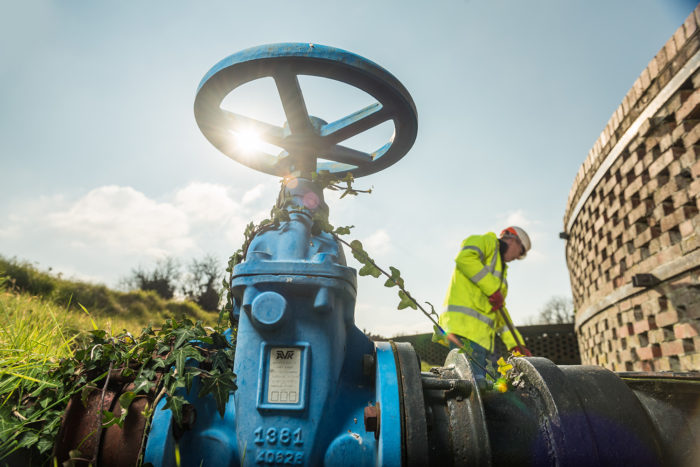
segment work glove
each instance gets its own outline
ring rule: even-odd
[[[501,290],[498,290],[492,294],[488,299],[490,303],[492,306],[492,310],[497,310],[503,307],[504,303],[504,298],[500,291]]]
[[[522,355],[527,357],[531,357],[533,356],[532,354],[526,347],[518,345],[511,349],[510,350],[511,352],[516,351],[520,353]]]

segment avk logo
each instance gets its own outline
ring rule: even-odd
[[[281,350],[277,350],[276,353],[276,359],[283,359],[285,360],[294,358],[295,350],[285,350],[287,351]]]

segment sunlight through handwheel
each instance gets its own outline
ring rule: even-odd
[[[377,172],[395,163],[407,153],[414,143],[417,132],[417,112],[411,96],[402,84],[390,73],[370,60],[340,49],[309,43],[283,43],[254,47],[234,54],[219,62],[204,76],[197,90],[194,107],[196,121],[204,135],[212,144],[229,157],[253,169],[281,177],[292,175],[308,176],[312,172],[327,171],[340,177],[349,172],[358,177]],[[368,93],[376,102],[329,123],[318,116],[309,115],[298,78],[301,74],[336,80]],[[220,104],[228,94],[243,84],[266,77],[273,77],[287,122],[281,127],[223,109]],[[351,148],[343,142],[388,121],[393,121],[395,134],[386,142],[371,153]],[[256,146],[256,138],[267,144],[283,148],[278,154],[271,154]]]

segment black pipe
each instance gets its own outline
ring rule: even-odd
[[[511,379],[518,375],[518,383],[503,393],[491,390],[471,390],[478,387],[470,365],[461,353],[454,351],[448,355],[444,366],[421,374],[421,386],[412,389],[423,393],[429,446],[429,465],[542,465],[583,466],[662,465],[695,466],[700,458],[700,373],[614,373],[597,366],[557,365],[544,358],[514,358]],[[463,395],[454,389],[467,386],[469,392]]]

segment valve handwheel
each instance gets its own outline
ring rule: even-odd
[[[341,49],[306,43],[283,43],[254,47],[234,54],[216,64],[203,78],[197,91],[194,108],[196,121],[206,138],[223,153],[237,161],[256,170],[281,177],[291,174],[307,176],[312,172],[326,170],[341,177],[349,172],[358,177],[377,172],[393,164],[406,154],[415,141],[417,130],[417,112],[411,96],[402,84],[386,70],[369,60]],[[297,75],[308,75],[337,80],[360,89],[373,97],[377,102],[330,123],[308,113]],[[281,127],[222,109],[221,102],[231,91],[248,82],[265,77],[272,77],[277,87],[287,122]],[[371,154],[345,146],[342,142],[389,120],[394,123],[394,134],[388,142]],[[240,133],[253,128],[262,141],[284,149],[276,155],[260,151],[253,152],[243,151],[236,145],[234,133]]]

